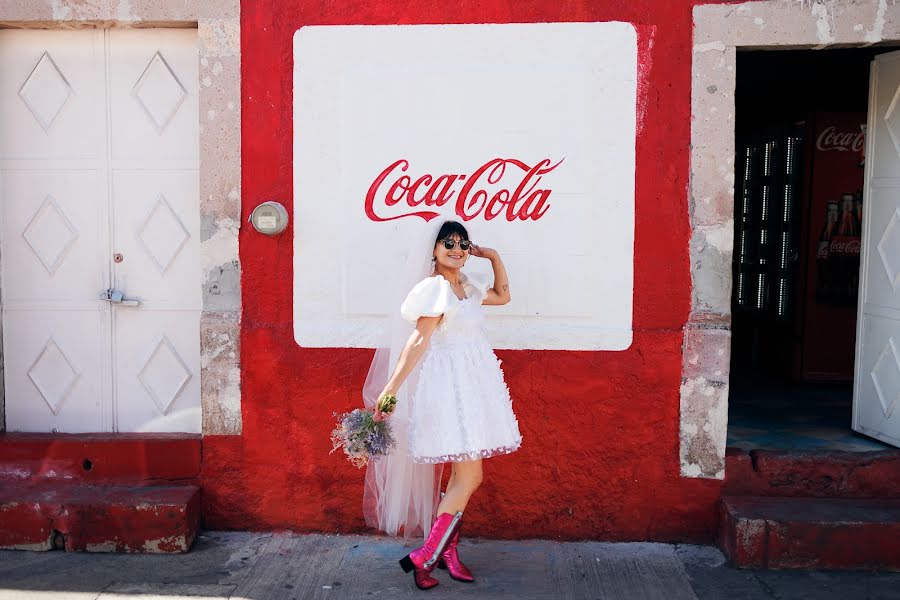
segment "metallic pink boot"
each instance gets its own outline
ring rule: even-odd
[[[460,535],[461,523],[460,521],[453,536],[448,543],[437,565],[438,568],[447,569],[451,577],[457,581],[466,582],[474,582],[474,577],[468,568],[460,561],[457,551],[457,546]]]
[[[437,517],[423,546],[413,551],[399,561],[402,568],[407,573],[414,570],[415,583],[419,589],[429,589],[439,584],[438,580],[432,577],[431,574],[450,539],[454,534],[463,513],[458,511],[454,516],[449,513],[443,513]]]

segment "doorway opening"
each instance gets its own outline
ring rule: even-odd
[[[832,50],[750,51],[737,54],[735,157],[735,239],[732,305],[732,343],[727,446],[745,450],[762,449],[876,451],[893,447],[851,430],[862,226],[866,128],[869,88],[869,67],[873,57],[891,48],[860,48]]]

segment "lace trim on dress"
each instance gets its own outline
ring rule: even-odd
[[[413,458],[413,462],[420,463],[433,463],[458,462],[474,460],[512,453],[520,447],[523,438],[520,435],[513,444],[485,450],[477,450],[468,452],[430,457],[417,456]]]

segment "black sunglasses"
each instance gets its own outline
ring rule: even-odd
[[[446,250],[452,250],[456,245],[458,243],[461,250],[468,251],[471,244],[470,240],[461,240],[445,239],[441,240]]]

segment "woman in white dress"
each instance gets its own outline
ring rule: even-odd
[[[395,319],[390,360],[377,352],[366,383],[366,404],[376,410],[376,419],[389,418],[398,443],[392,455],[371,463],[367,471],[364,510],[368,524],[396,535],[402,527],[407,537],[414,530],[428,531],[424,544],[399,561],[405,572],[413,571],[417,587],[426,590],[439,584],[431,574],[435,567],[446,568],[455,580],[470,582],[475,579],[456,554],[463,511],[483,480],[482,459],[518,450],[522,440],[502,370],[485,334],[483,305],[503,305],[510,301],[509,281],[498,251],[471,243],[465,226],[455,221],[444,221],[422,228],[430,262],[422,272],[422,261],[415,255],[423,245],[413,243],[406,261],[405,276],[420,276],[400,305],[400,317],[413,328],[406,337]],[[495,281],[490,285],[483,276],[467,275],[460,270],[471,256],[491,261]],[[377,411],[377,399],[387,393],[397,394],[397,407],[389,416]],[[443,463],[453,464],[446,492],[438,497]],[[386,372],[390,374],[377,396],[372,394],[373,386]]]

